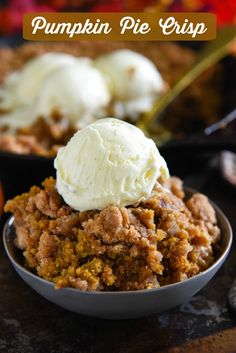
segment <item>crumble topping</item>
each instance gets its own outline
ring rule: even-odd
[[[42,188],[33,186],[28,193],[23,194],[7,202],[5,211],[13,213],[15,218],[14,223],[16,230],[15,245],[23,251],[26,268],[37,274],[41,277],[55,283],[56,288],[69,287],[90,291],[103,291],[134,290],[154,288],[187,279],[208,268],[214,261],[214,246],[220,238],[220,231],[218,227],[214,209],[210,204],[206,196],[196,193],[189,200],[185,200],[181,181],[177,177],[170,178],[165,185],[160,179],[154,187],[151,197],[133,206],[123,207],[109,206],[100,211],[95,211],[78,212],[67,206],[55,188],[55,181],[52,177],[43,181]]]

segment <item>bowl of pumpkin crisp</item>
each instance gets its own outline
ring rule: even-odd
[[[115,118],[107,118],[98,120],[75,133],[66,146],[60,148],[55,159],[56,178],[50,177],[44,180],[41,187],[33,185],[28,192],[6,202],[5,211],[13,214],[5,225],[4,234],[4,242],[7,253],[18,274],[35,290],[53,303],[78,313],[104,318],[115,319],[138,317],[166,310],[186,301],[203,287],[214,275],[224,261],[229,251],[232,239],[231,228],[225,216],[205,195],[183,187],[181,179],[170,176],[167,165],[153,141],[149,139],[135,126]]]

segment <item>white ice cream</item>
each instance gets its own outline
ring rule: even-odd
[[[41,92],[34,107],[37,116],[42,116],[49,118],[53,110],[58,110],[62,112],[74,126],[83,127],[90,123],[96,118],[104,116],[104,112],[110,100],[110,94],[103,76],[98,70],[91,65],[84,65],[84,63],[75,63],[75,64],[61,68],[52,72],[42,86]]]
[[[9,130],[13,132],[22,127],[30,126],[41,117],[49,121],[55,111],[61,112],[66,121],[74,127],[81,128],[102,116],[106,116],[110,107],[111,99],[114,104],[114,114],[121,119],[127,117],[137,119],[142,112],[149,111],[152,107],[153,103],[164,90],[164,83],[161,76],[153,63],[145,57],[130,50],[119,50],[99,57],[94,61],[88,58],[78,58],[71,55],[59,53],[48,53],[31,60],[20,70],[9,75],[0,89],[0,110],[5,111],[0,117],[0,126],[7,126]]]
[[[97,69],[93,67],[90,60],[85,58],[74,58],[73,62],[55,68],[48,73],[40,83],[40,88],[35,98],[33,95],[27,104],[5,114],[0,117],[0,125],[7,125],[13,128],[18,128],[30,125],[36,121],[40,116],[48,121],[54,111],[58,111],[62,113],[73,126],[83,127],[95,119],[101,117],[110,100],[110,94],[107,85],[103,76]]]
[[[161,156],[153,141],[145,137],[142,131],[134,126],[120,120],[110,118],[105,119],[101,119],[78,132],[73,136],[66,146],[60,149],[54,163],[57,171],[57,187],[58,191],[68,205],[77,210],[83,211],[95,209],[102,209],[109,205],[126,206],[134,203],[150,195],[157,178],[161,176],[166,179],[169,175],[168,170],[165,160]]]
[[[115,100],[115,112],[117,116],[121,118],[129,116],[135,119],[139,117],[140,113],[146,112],[151,109],[154,102],[163,92],[165,88],[164,82],[159,72],[154,64],[146,57],[131,50],[123,49],[98,57],[95,61],[96,67],[102,71],[107,78],[113,96]]]
[[[22,69],[14,72],[7,77],[3,85],[0,90],[0,109],[13,110],[21,106],[31,103],[33,99],[35,99],[41,90],[42,84],[49,74],[54,70],[60,67],[76,62],[78,59],[73,56],[61,53],[48,53],[37,57],[31,60],[24,65]]]

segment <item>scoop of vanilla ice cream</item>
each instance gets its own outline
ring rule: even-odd
[[[68,205],[77,210],[83,211],[95,209],[100,210],[109,205],[124,206],[130,205],[134,203],[150,196],[154,185],[158,177],[168,178],[169,174],[166,163],[152,140],[145,137],[142,131],[136,127],[120,120],[112,118],[108,118],[98,120],[79,131],[73,136],[66,146],[60,149],[54,163],[57,173],[57,187],[58,191]]]
[[[73,126],[81,128],[89,123],[95,118],[102,116],[110,100],[110,94],[104,77],[99,70],[93,67],[90,60],[85,58],[77,58],[68,65],[62,65],[54,69],[46,75],[41,83],[40,89],[36,96],[28,105],[22,106],[1,116],[0,121],[0,125],[6,125],[13,128],[18,128],[31,125],[40,117],[44,118],[48,122],[54,111],[60,111],[68,120]]]
[[[164,90],[165,84],[159,72],[154,64],[149,59],[142,55],[127,49],[123,49],[98,57],[95,61],[95,66],[101,70],[106,76],[112,93],[115,99],[115,113],[122,118],[126,116],[137,118],[140,114],[149,110],[152,108],[153,103]]]
[[[53,70],[63,66],[68,65],[77,61],[79,59],[74,56],[60,53],[48,53],[37,57],[31,60],[24,65],[23,68],[9,75],[6,79],[3,85],[0,90],[0,108],[6,110],[11,110],[23,105],[30,103],[38,94],[41,89],[42,83],[48,75]],[[86,61],[89,59],[84,59],[82,60]]]
[[[110,100],[110,94],[105,80],[102,74],[95,68],[91,65],[77,62],[73,64],[56,70],[49,74],[42,87],[41,92],[34,107],[36,116],[42,116],[45,118],[49,118],[52,112],[56,110],[63,112],[70,122],[75,126],[82,127],[86,125],[96,118],[104,116],[104,111]]]

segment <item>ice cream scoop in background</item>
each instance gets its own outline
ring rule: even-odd
[[[142,131],[136,127],[120,120],[112,118],[101,119],[79,131],[73,136],[66,146],[60,149],[54,163],[57,173],[57,187],[58,191],[68,205],[77,210],[83,211],[95,209],[102,209],[108,205],[127,206],[149,196],[158,177],[168,178],[169,174],[165,160],[161,156],[156,146],[152,140],[145,137]]]
[[[164,91],[166,86],[159,72],[154,64],[149,59],[142,55],[133,51],[127,49],[119,50],[98,57],[95,61],[95,66],[105,74],[113,97],[115,115],[120,118],[128,117],[137,120],[141,113],[149,111],[151,109],[154,102]]]
[[[23,66],[23,68],[19,70],[14,72],[7,77],[3,85],[0,90],[0,108],[3,110],[12,110],[23,105],[31,103],[33,99],[35,99],[39,93],[41,89],[43,82],[51,72],[55,69],[69,65],[76,62],[79,59],[71,55],[60,53],[47,53],[31,60]]]
[[[34,107],[35,109],[36,116],[42,116],[49,119],[53,110],[56,109],[63,113],[68,119],[72,125],[81,128],[87,125],[97,118],[103,117],[111,98],[109,91],[103,76],[99,71],[90,64],[82,62],[77,62],[73,64],[53,71],[44,82],[41,91]]]
[[[45,74],[46,70],[44,70],[45,77],[43,78],[42,72],[38,84],[39,86],[31,96],[28,96],[28,104],[22,105],[1,116],[0,121],[0,126],[5,124],[13,129],[31,125],[40,117],[49,122],[54,111],[59,112],[63,117],[67,118],[68,122],[74,127],[81,128],[97,118],[104,116],[104,113],[110,101],[110,94],[104,78],[100,71],[93,67],[90,60],[86,58],[75,58],[70,62],[53,68]]]
[[[88,58],[76,57],[71,55],[59,53],[50,53],[44,54],[30,61],[21,69],[9,75],[0,89],[0,110],[4,112],[0,117],[0,126],[7,126],[9,131],[13,132],[22,127],[28,127],[36,122],[38,118],[42,118],[49,122],[55,111],[66,120],[67,124],[75,128],[81,128],[102,116],[107,116],[111,110],[116,117],[137,120],[141,113],[149,111],[157,97],[164,91],[165,85],[155,65],[148,59],[142,55],[130,50],[119,50],[99,57],[94,61]]]

